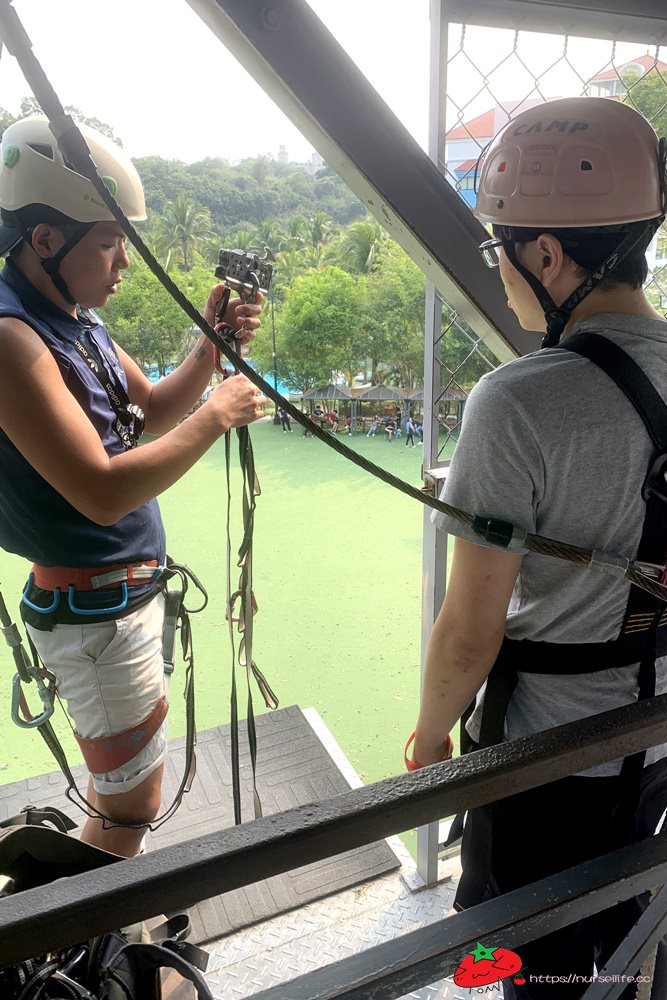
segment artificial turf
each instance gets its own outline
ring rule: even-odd
[[[253,426],[252,436],[261,491],[255,519],[254,586],[259,612],[255,619],[253,657],[270,682],[282,706],[315,707],[364,782],[369,783],[403,771],[403,746],[414,726],[418,705],[420,661],[423,505],[360,470],[313,437],[304,438],[298,424],[290,434],[266,419]],[[172,557],[191,566],[210,592],[209,607],[193,619],[197,682],[197,724],[200,731],[229,721],[230,658],[227,628],[224,616],[226,523],[224,446],[220,440],[184,478],[160,498]],[[19,729],[10,722],[9,708],[13,665],[9,648],[2,646],[0,678],[0,783],[55,769],[54,761],[36,733]],[[421,486],[422,447],[406,448],[404,440],[341,435],[343,441],[413,485]],[[0,552],[0,585],[13,615],[28,568],[26,561]],[[183,670],[177,665],[171,688],[170,736],[181,736],[185,728],[180,692]],[[240,543],[240,479],[233,435],[233,549]],[[57,727],[71,760],[79,761],[78,751],[61,712]],[[258,689],[252,687],[255,713],[266,711]],[[241,685],[241,714],[245,715],[245,684]]]

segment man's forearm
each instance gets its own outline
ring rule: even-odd
[[[427,652],[415,746],[415,758],[426,764],[441,758],[441,750],[444,740],[475,696],[488,676],[499,651],[503,638],[503,631],[476,638],[462,633],[445,619],[437,621],[431,636]]]

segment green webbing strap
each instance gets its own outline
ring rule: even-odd
[[[263,814],[256,784],[257,745],[250,677],[252,672],[262,692],[267,707],[276,708],[278,703],[270,687],[252,659],[253,618],[256,608],[252,584],[252,568],[255,498],[260,492],[255,470],[253,449],[247,427],[237,428],[243,483],[242,499],[243,535],[238,552],[237,564],[241,571],[238,588],[234,594],[231,589],[231,538],[230,534],[231,500],[230,466],[231,438],[230,431],[225,436],[225,447],[227,502],[226,587],[227,593],[226,617],[228,622],[232,661],[230,703],[230,725],[232,788],[235,822],[238,826],[242,822],[238,717],[238,694],[236,676],[236,662],[246,670],[247,693],[247,733],[252,773],[254,815],[257,819]],[[238,624],[239,639],[237,648],[234,627],[235,620]],[[239,606],[237,615],[235,609],[237,597]]]

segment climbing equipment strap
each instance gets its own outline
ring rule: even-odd
[[[506,711],[518,680],[518,671],[546,674],[574,675],[639,664],[638,700],[649,698],[655,694],[655,659],[667,653],[667,615],[661,599],[632,586],[619,638],[605,643],[564,644],[505,639],[488,679],[484,697],[479,742],[472,742],[465,726],[474,706],[470,706],[461,721],[461,752],[485,748],[503,742]],[[655,448],[642,489],[646,510],[637,557],[648,573],[664,582],[667,551],[667,484],[663,475],[667,462],[667,406],[641,368],[627,353],[607,338],[592,333],[581,333],[565,341],[560,348],[581,355],[600,367],[618,386],[635,408],[645,425]],[[464,872],[457,891],[456,908],[467,908],[483,898],[491,867],[492,833],[492,809],[491,805],[473,810],[468,814],[463,839]],[[629,836],[646,756],[642,751],[624,759],[620,776],[624,794],[623,810],[619,810],[618,839]],[[447,844],[462,832],[463,816],[456,816]]]

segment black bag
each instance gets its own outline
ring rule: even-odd
[[[160,918],[97,936],[81,944],[20,963],[0,971],[0,997],[4,1000],[192,1000],[214,1000],[202,973],[207,968],[208,954],[185,940],[190,928],[187,914],[177,914],[168,919]],[[0,824],[0,874],[9,880],[1,895],[8,895],[121,860],[116,856],[81,843],[66,832],[74,826],[59,810],[29,810]],[[59,830],[44,826],[45,821],[58,826]]]

